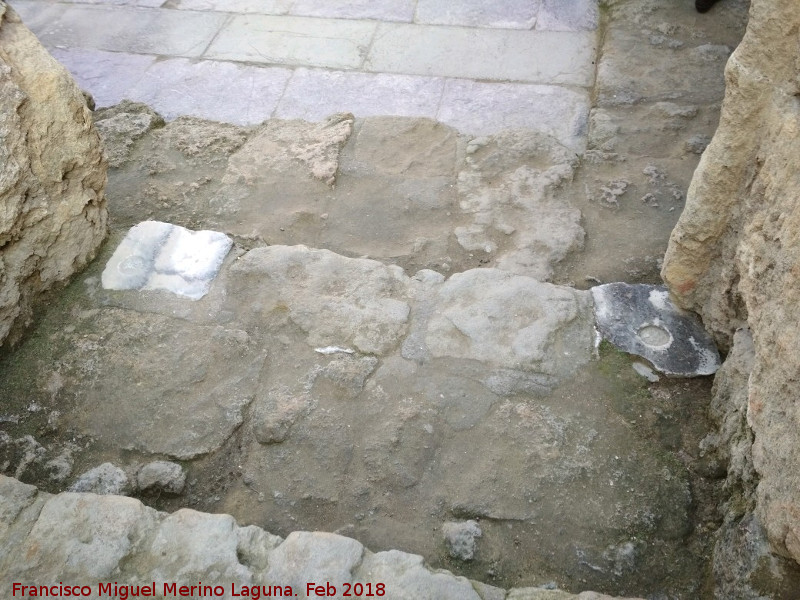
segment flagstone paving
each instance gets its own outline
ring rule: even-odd
[[[477,136],[495,133],[511,126],[547,132],[578,152],[583,149],[596,61],[599,11],[592,0],[582,0],[567,10],[561,3],[545,1],[497,3],[477,0],[455,3],[433,0],[323,2],[318,0],[106,0],[76,0],[72,1],[18,0],[11,3],[40,39],[94,97],[99,107],[112,105],[124,98],[148,103],[169,119],[184,114],[239,124],[254,124],[271,117],[320,120],[333,112],[348,110],[360,116],[388,115],[430,117]]]

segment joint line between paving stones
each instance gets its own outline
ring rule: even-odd
[[[217,30],[211,38],[206,46],[200,54],[200,58],[205,58],[208,51],[222,31],[226,28],[233,18],[233,13],[228,13],[225,19]]]
[[[366,63],[370,56],[372,52],[373,46],[377,36],[377,31],[380,26],[380,22],[376,22],[371,35],[366,51],[363,55],[360,63],[359,68],[362,71],[366,71]]]
[[[596,49],[594,54],[593,75],[591,84],[589,88],[590,98],[590,108],[595,108],[597,101],[597,83],[599,71],[599,64],[603,55],[603,50],[608,29],[608,22],[609,16],[606,11],[601,11],[596,32]]]
[[[277,118],[278,110],[281,106],[288,88],[296,73],[298,67],[293,67],[295,68],[290,68],[291,74],[287,77],[282,90],[270,114],[270,118]]]
[[[441,88],[439,100],[438,99],[435,115],[435,120],[441,123],[440,114],[441,110],[446,88],[449,81],[454,78],[443,78],[443,84]]]
[[[537,0],[537,4],[536,13],[533,19],[532,24],[528,31],[536,31],[538,23],[539,16],[541,12],[542,6],[542,0]]]

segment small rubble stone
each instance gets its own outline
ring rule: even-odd
[[[256,401],[253,419],[254,434],[257,441],[262,444],[270,444],[283,442],[287,437],[292,426],[310,406],[310,399],[304,395],[293,395],[287,390],[273,390],[264,398]]]
[[[632,364],[632,368],[641,376],[648,380],[649,382],[654,383],[659,381],[660,377],[654,373],[652,369],[646,365],[642,363],[637,362]]]
[[[371,375],[378,365],[378,359],[373,356],[366,356],[357,358],[349,356],[345,356],[340,358],[336,358],[327,364],[322,370],[316,382],[324,381],[341,389],[349,397],[354,399],[363,390],[366,379]]]
[[[154,461],[143,466],[137,475],[137,482],[139,490],[144,492],[153,491],[173,495],[179,495],[183,491],[186,479],[186,475],[182,467],[178,463],[167,461]]]
[[[704,135],[693,135],[684,143],[684,149],[688,152],[696,154],[702,154],[712,139]]]
[[[476,550],[476,539],[482,537],[482,530],[476,521],[472,520],[464,522],[446,522],[442,528],[442,533],[449,552],[450,556],[457,559],[465,561],[469,561],[474,558]]]
[[[148,131],[164,126],[164,119],[147,105],[127,100],[123,101],[117,105],[96,111],[94,115],[94,123],[103,142],[104,152],[110,167],[120,167],[127,160],[136,141],[144,136]]]
[[[101,495],[126,495],[130,490],[130,483],[127,474],[121,468],[117,467],[111,463],[106,462],[84,473],[70,486],[69,491],[74,492],[89,492]]]

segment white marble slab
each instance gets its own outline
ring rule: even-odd
[[[105,289],[118,290],[165,290],[195,300],[202,298],[208,291],[232,245],[232,240],[223,233],[212,231],[192,231],[182,227],[158,221],[145,221],[131,228],[113,254],[102,274],[102,284]]]

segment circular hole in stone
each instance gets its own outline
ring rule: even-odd
[[[128,275],[132,275],[141,273],[147,270],[148,265],[146,260],[140,256],[134,255],[125,259],[119,264],[118,269],[121,273]]]
[[[637,331],[637,335],[644,344],[651,347],[661,347],[671,343],[672,337],[668,330],[661,326],[650,324],[646,324]]]

